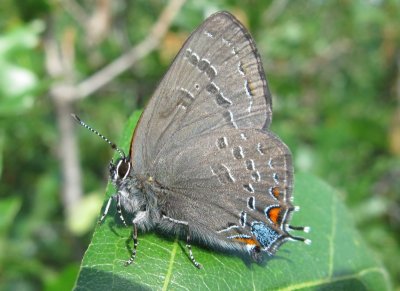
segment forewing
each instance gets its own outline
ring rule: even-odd
[[[249,230],[252,221],[261,221],[270,225],[280,233],[284,234],[285,223],[289,218],[293,209],[291,202],[293,178],[293,172],[290,152],[284,143],[272,133],[261,130],[239,130],[233,128],[193,137],[187,140],[184,147],[178,143],[172,144],[165,148],[156,161],[157,169],[154,175],[155,180],[163,185],[167,185],[170,215],[176,219],[187,221],[191,226],[222,233],[230,227],[232,231],[226,233],[244,233]],[[242,212],[247,214],[243,223]],[[232,224],[239,227],[232,229]]]
[[[134,170],[140,174],[148,174],[163,147],[176,140],[186,144],[186,140],[199,135],[229,128],[245,129],[254,128],[268,128],[271,118],[271,100],[260,58],[251,37],[247,31],[232,15],[223,12],[215,14],[206,20],[189,38],[180,51],[150,100],[143,114],[135,132],[131,147],[131,154]]]

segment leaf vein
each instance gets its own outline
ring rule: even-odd
[[[173,266],[176,255],[177,250],[178,246],[178,240],[176,237],[173,244],[173,248],[172,250],[168,267],[167,272],[165,277],[164,282],[162,289],[163,291],[167,290],[168,287],[171,281],[172,273]]]

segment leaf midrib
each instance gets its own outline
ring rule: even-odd
[[[178,241],[176,237],[173,244],[173,245],[167,271],[166,274],[162,289],[163,291],[167,290],[169,285],[171,281],[173,266],[176,256],[178,245]]]

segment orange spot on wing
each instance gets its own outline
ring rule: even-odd
[[[267,214],[270,220],[276,224],[278,224],[279,220],[279,216],[281,209],[280,207],[274,207],[270,209],[269,209]]]
[[[273,187],[272,190],[272,194],[277,198],[279,198],[280,192],[280,191],[279,187]]]
[[[238,237],[233,239],[239,242],[244,243],[248,245],[254,245],[259,246],[259,245],[258,241],[252,238],[240,238]]]

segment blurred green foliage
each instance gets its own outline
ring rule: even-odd
[[[218,10],[230,10],[251,30],[263,60],[273,98],[274,112],[273,130],[287,143],[293,152],[296,170],[311,172],[321,177],[341,191],[365,239],[387,267],[396,288],[400,286],[400,137],[400,12],[400,4],[397,0],[335,1],[273,1],[204,0],[187,2],[176,18],[170,31],[159,48],[96,94],[74,104],[77,113],[113,140],[118,140],[124,123],[135,109],[143,107],[186,37],[207,15]],[[70,290],[74,284],[80,261],[89,242],[95,221],[87,222],[86,232],[76,231],[67,226],[60,197],[62,183],[57,148],[59,136],[54,106],[47,92],[53,81],[47,73],[43,38],[50,30],[60,39],[70,38],[74,53],[74,77],[76,82],[84,80],[146,37],[167,1],[112,1],[109,7],[111,18],[104,37],[88,38],[88,32],[79,21],[79,11],[65,4],[74,1],[18,1],[4,0],[2,4],[0,24],[0,179],[0,290]],[[85,193],[102,199],[107,177],[107,165],[112,153],[105,144],[83,130],[76,130],[80,143]],[[92,15],[106,0],[76,2],[88,15]]]

